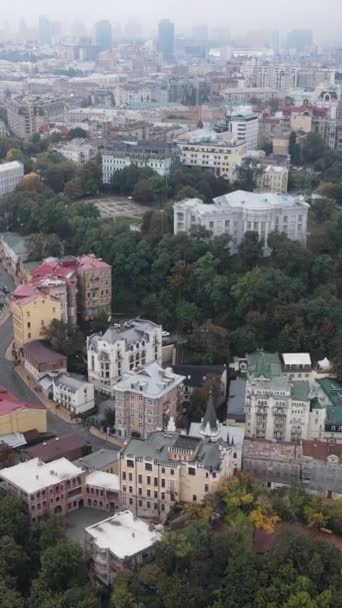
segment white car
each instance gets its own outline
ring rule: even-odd
[[[165,330],[163,330],[162,333],[162,337],[168,337],[170,336],[170,332],[169,332]]]
[[[121,326],[120,323],[113,323],[112,327],[116,329],[120,329]]]

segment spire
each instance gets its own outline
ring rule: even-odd
[[[218,436],[219,432],[219,426],[218,424],[212,391],[210,388],[205,415],[202,420],[201,429],[200,431],[202,435],[213,438]]]

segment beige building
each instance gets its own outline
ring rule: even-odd
[[[274,135],[272,142],[273,150],[273,154],[275,155],[279,155],[288,156],[289,152],[289,133],[281,133]]]
[[[268,165],[263,169],[261,173],[257,175],[257,187],[256,192],[266,192],[287,193],[288,185],[288,169],[285,167],[272,165]]]
[[[122,380],[114,386],[115,410],[115,424],[117,432],[120,436],[127,437],[132,436],[146,438],[152,432],[158,429],[160,430],[167,427],[170,418],[178,419],[182,402],[182,387],[185,377],[174,373],[169,369],[164,369],[157,363],[153,362],[138,373],[126,373]]]
[[[21,139],[29,139],[35,133],[39,132],[39,128],[44,124],[57,122],[64,119],[64,113],[65,105],[63,100],[54,98],[34,96],[22,96],[11,97],[7,104],[7,113],[9,129],[14,135]]]
[[[222,177],[230,181],[236,180],[238,176],[238,169],[241,165],[243,155],[247,153],[247,143],[243,142],[238,143],[231,133],[227,132],[220,134],[204,129],[198,129],[180,136],[177,140],[177,144],[181,152],[181,160],[184,165],[202,167],[202,168],[212,170],[217,177]]]
[[[111,266],[93,255],[86,255],[79,258],[77,267],[78,287],[78,296],[79,314],[83,320],[90,320],[96,318],[96,316],[102,313],[111,313],[112,291],[112,271]]]
[[[121,453],[120,465],[121,507],[130,509],[137,516],[148,518],[163,519],[175,503],[201,503],[207,495],[215,490],[219,481],[232,475],[237,468],[238,457],[234,445],[220,441],[220,432],[212,397],[209,397],[206,415],[201,423],[201,437],[194,437],[170,431],[165,432],[159,431],[150,434],[146,440],[131,439]]]
[[[13,323],[14,337],[15,347],[17,351],[21,349],[23,345],[34,340],[38,340],[44,337],[46,328],[50,325],[53,320],[61,320],[61,305],[58,299],[49,295],[43,294],[37,290],[33,290],[33,292],[23,297],[13,297],[11,303],[11,308]]]

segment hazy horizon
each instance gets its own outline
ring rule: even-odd
[[[342,39],[338,22],[342,14],[342,5],[336,0],[327,0],[323,3],[312,4],[311,0],[303,0],[299,3],[294,0],[278,0],[276,4],[271,0],[260,0],[257,4],[251,0],[245,0],[243,7],[227,4],[226,0],[214,0],[214,3],[193,2],[185,3],[181,0],[170,0],[162,4],[156,0],[144,0],[144,3],[139,3],[134,0],[117,5],[111,0],[96,0],[96,13],[92,5],[87,6],[80,0],[61,0],[57,2],[49,0],[11,0],[2,10],[0,16],[0,29],[7,22],[15,30],[23,18],[30,26],[35,25],[40,15],[45,15],[51,19],[62,21],[68,24],[77,19],[89,26],[99,20],[104,19],[123,24],[133,20],[142,25],[145,31],[151,32],[155,30],[159,20],[167,17],[174,21],[177,29],[181,31],[199,23],[207,23],[209,27],[228,27],[233,35],[244,33],[250,30],[278,30],[285,33],[288,29],[305,28],[312,29],[318,40],[326,40],[331,36],[333,40]],[[327,23],[329,15],[331,23]]]

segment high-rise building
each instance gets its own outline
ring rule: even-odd
[[[313,44],[313,35],[311,30],[307,29],[296,29],[288,32],[287,37],[287,48],[299,51],[302,51],[311,48]]]
[[[175,45],[175,32],[174,23],[167,19],[163,19],[165,20],[160,21],[158,31],[158,37],[157,46],[158,50],[166,61],[171,61],[174,55]]]
[[[52,32],[51,23],[47,17],[45,16],[40,16],[39,19],[39,37],[41,44],[48,45],[50,45],[52,40]]]
[[[203,43],[207,43],[208,41],[208,25],[206,24],[196,24],[198,25],[193,25],[192,30],[192,39],[197,42]]]
[[[102,52],[103,51],[110,50],[112,47],[112,27],[110,21],[103,20],[96,23],[95,28],[95,36],[96,44]]]

